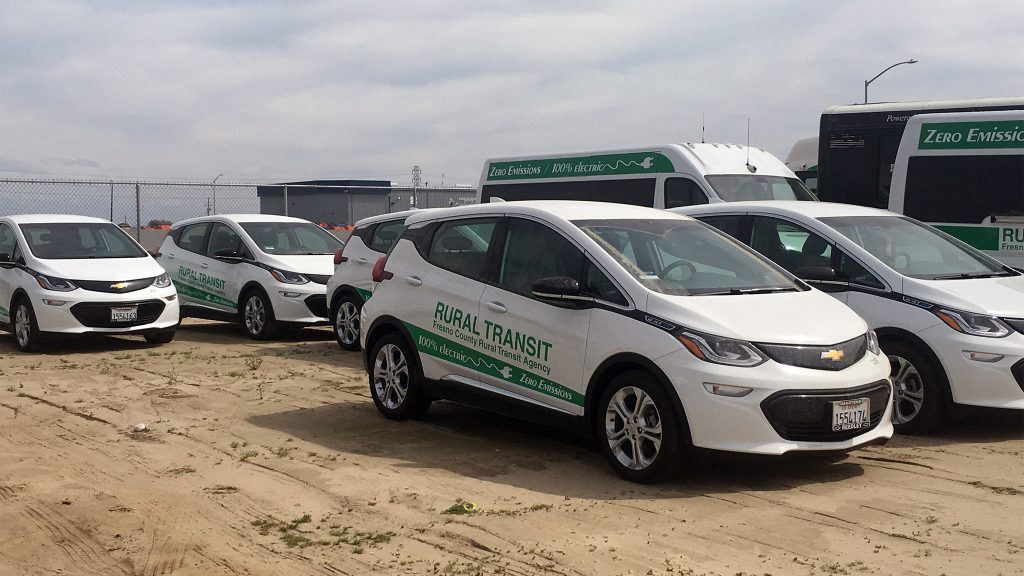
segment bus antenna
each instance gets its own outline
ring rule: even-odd
[[[702,136],[701,143],[705,143],[705,114],[702,110],[701,131]]]
[[[746,157],[746,166],[749,172],[755,173],[757,169],[756,166],[751,165],[749,161],[750,141],[750,119],[748,116],[747,121],[747,134]]]

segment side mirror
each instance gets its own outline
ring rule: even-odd
[[[796,269],[794,275],[802,280],[809,281],[832,281],[836,280],[836,274],[833,268],[825,266],[808,266]]]
[[[239,254],[236,250],[228,249],[222,249],[214,252],[214,256],[219,258],[238,259],[240,258]]]
[[[7,253],[0,253],[0,263],[7,263],[11,262],[11,255]]]
[[[147,251],[151,257],[155,258],[154,259],[158,258],[162,255],[160,252],[156,251]]]
[[[572,278],[564,276],[557,276],[538,279],[531,286],[531,291],[534,296],[542,300],[576,302],[587,301],[591,301],[592,298],[580,295],[581,289],[578,281]]]

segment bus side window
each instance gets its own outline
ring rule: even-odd
[[[666,209],[685,206],[707,204],[708,199],[704,192],[696,182],[686,178],[670,178],[665,180],[664,186],[665,204]]]

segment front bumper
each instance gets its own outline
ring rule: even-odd
[[[1004,338],[987,338],[962,334],[940,324],[922,331],[918,334],[932,349],[940,360],[949,382],[954,402],[959,404],[1012,409],[1024,409],[1024,373],[1020,372],[1022,379],[1015,378],[1014,367],[1024,360],[1024,334],[1014,333]],[[978,352],[1003,356],[992,363],[969,359],[964,352]]]
[[[38,327],[41,332],[67,334],[100,333],[114,334],[139,333],[176,327],[179,321],[179,304],[174,287],[160,288],[150,287],[124,294],[96,292],[80,289],[69,292],[41,291],[30,296]],[[132,307],[138,307],[138,317],[136,321],[116,322],[111,321],[111,308]]]
[[[888,381],[889,364],[884,355],[869,355],[844,371],[830,371],[793,367],[769,361],[754,368],[729,367],[700,361],[683,349],[658,359],[657,364],[670,377],[685,411],[693,444],[699,448],[753,454],[779,455],[791,452],[848,451],[864,445],[883,442],[893,435],[891,388]],[[869,397],[870,428],[853,431],[831,432],[831,402],[838,400]],[[744,397],[730,397],[713,394],[705,389],[704,383],[747,387],[752,391]]]
[[[266,287],[273,307],[275,319],[282,322],[301,324],[321,324],[328,323],[328,314],[326,304],[326,285],[310,282],[306,284],[298,285],[276,283]]]

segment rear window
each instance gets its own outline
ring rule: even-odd
[[[739,175],[711,175],[704,177],[722,200],[730,201],[791,200],[816,201],[817,199],[799,179],[786,177],[738,174]]]
[[[32,223],[19,226],[26,239],[30,252],[36,257],[42,259],[86,259],[131,258],[148,257],[147,253],[122,230],[111,223]]]

